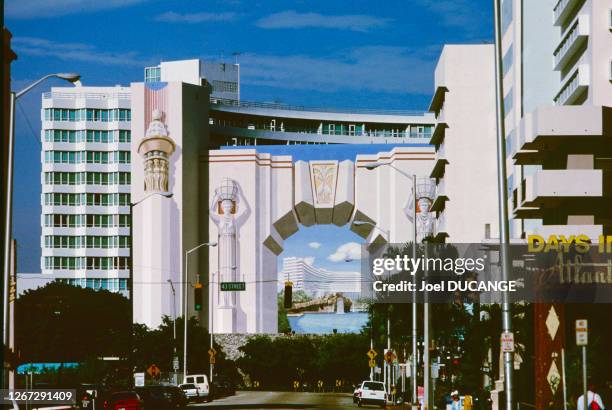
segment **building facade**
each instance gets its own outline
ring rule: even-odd
[[[41,245],[42,249],[41,270],[43,276],[62,279],[72,284],[95,289],[104,289],[127,294],[129,274],[130,219],[129,213],[131,176],[130,172],[131,152],[131,104],[129,87],[80,87],[68,88],[60,87],[43,94],[41,116],[42,124],[41,137],[42,145],[41,160],[42,164],[41,181],[42,186]]]
[[[612,150],[605,137],[612,135],[611,125],[612,85],[611,81],[612,38],[610,13],[612,0],[548,0],[540,2],[524,2],[504,0],[502,5],[503,53],[503,77],[509,209],[512,213],[511,233],[514,238],[525,238],[532,233],[546,237],[550,235],[586,235],[596,242],[600,234],[610,234],[612,227],[612,214],[605,204],[612,194],[610,174]]]
[[[436,114],[436,125],[429,143],[436,147],[436,161],[429,175],[437,181],[436,196],[430,210],[436,214],[434,237],[437,242],[462,243],[479,243],[485,238],[497,237],[499,229],[497,207],[496,142],[494,60],[494,45],[445,45],[435,70],[435,90],[429,110]]]
[[[279,283],[283,284],[287,281],[293,282],[293,291],[304,291],[308,296],[316,298],[331,294],[340,293],[347,297],[356,301],[360,295],[362,278],[360,271],[332,271],[314,266],[302,258],[296,257],[283,257],[282,272],[279,272]]]

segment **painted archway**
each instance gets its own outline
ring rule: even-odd
[[[219,238],[219,246],[209,257],[210,293],[213,308],[209,316],[215,333],[277,333],[277,257],[283,250],[283,243],[303,225],[325,224],[346,225],[365,240],[371,252],[387,242],[402,243],[410,240],[412,230],[411,207],[411,181],[409,175],[427,177],[434,161],[434,149],[429,146],[401,146],[389,151],[357,156],[354,161],[316,160],[294,162],[289,155],[275,156],[258,149],[215,150],[209,152],[209,182],[211,201],[211,221],[224,215],[228,225],[233,225],[234,235],[223,235],[217,222],[209,225],[209,238]],[[219,290],[219,281],[246,281],[246,290],[229,296]],[[373,162],[392,164],[369,170],[366,165]],[[365,220],[367,224],[354,224]]]

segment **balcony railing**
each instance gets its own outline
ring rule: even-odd
[[[570,59],[581,46],[586,42],[589,35],[589,15],[581,15],[576,18],[574,22],[563,36],[560,43],[554,52],[554,70],[561,71]]]
[[[122,100],[130,100],[132,95],[128,92],[112,93],[105,93],[83,92],[78,93],[64,92],[44,92],[43,95],[43,99],[80,99],[103,100],[115,99]]]
[[[559,0],[553,9],[553,24],[556,26],[560,26],[572,16],[574,10],[575,12],[575,7],[580,0]]]
[[[563,84],[560,90],[554,99],[555,105],[570,105],[577,100],[578,97],[587,89],[590,83],[589,65],[583,64],[578,66],[572,74],[568,76],[568,80]]]
[[[340,108],[310,107],[295,105],[291,105],[280,103],[257,102],[240,100],[226,99],[211,97],[210,99],[213,107],[218,106],[224,106],[246,108],[256,108],[282,110],[313,112],[340,113],[357,114],[397,115],[422,116],[426,114],[422,111],[410,110],[390,110],[354,108],[348,109]]]

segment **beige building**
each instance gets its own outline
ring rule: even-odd
[[[526,238],[529,234],[550,235],[586,234],[596,241],[599,235],[611,233],[612,215],[606,202],[612,194],[610,175],[612,168],[612,147],[604,137],[612,135],[612,102],[611,63],[612,59],[611,0],[549,0],[522,5],[511,0],[504,0],[502,6],[504,97],[509,205],[513,219],[511,233],[514,238]]]
[[[434,235],[436,240],[457,243],[479,243],[484,237],[498,237],[496,160],[495,90],[494,83],[494,45],[446,45],[443,49],[435,71],[435,92],[429,110],[435,112],[437,122],[430,143],[436,147],[436,160],[430,176],[437,181],[437,194],[431,209],[437,217]]]

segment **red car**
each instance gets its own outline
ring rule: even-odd
[[[123,391],[110,394],[108,398],[104,401],[104,410],[139,410],[143,409],[142,401],[136,392],[130,391]]]

